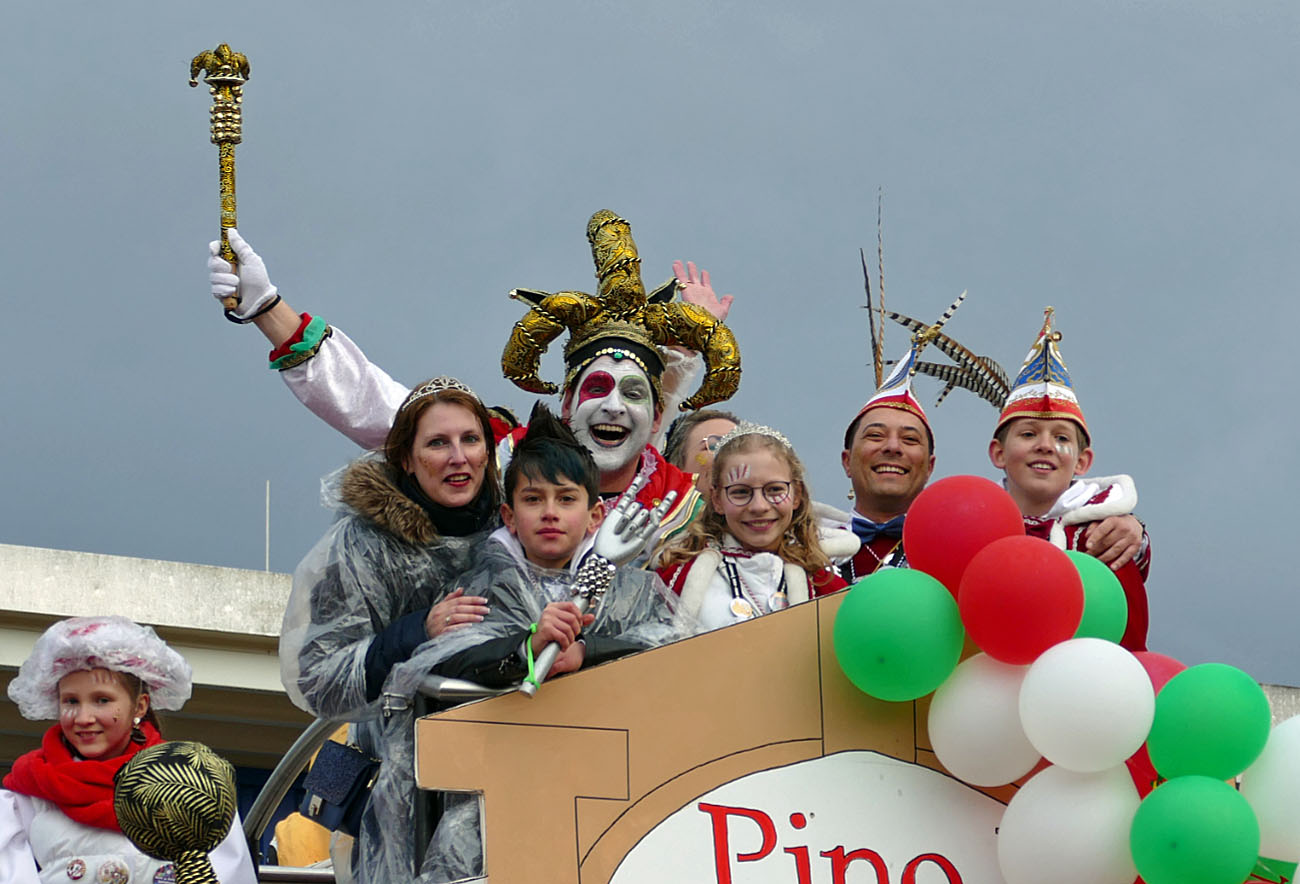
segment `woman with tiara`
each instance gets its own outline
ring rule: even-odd
[[[361,820],[354,871],[359,882],[404,881],[413,879],[415,806],[413,712],[406,698],[385,694],[390,673],[430,638],[480,621],[488,612],[485,598],[457,591],[455,578],[469,568],[471,550],[499,526],[501,495],[489,413],[472,389],[452,378],[438,377],[417,386],[398,409],[381,455],[365,455],[344,469],[331,490],[342,515],[297,567],[279,643],[282,681],[293,702],[320,718],[352,722],[352,740],[383,763]]]

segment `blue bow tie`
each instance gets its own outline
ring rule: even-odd
[[[861,540],[863,544],[869,544],[881,536],[893,539],[902,539],[905,514],[895,517],[883,523],[877,523],[857,515],[852,516],[851,529]]]

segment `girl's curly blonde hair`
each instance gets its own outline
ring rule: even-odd
[[[821,548],[816,521],[802,463],[793,449],[783,438],[757,431],[746,432],[743,424],[739,434],[724,442],[717,452],[710,473],[713,492],[706,497],[704,509],[683,534],[663,545],[656,552],[657,567],[673,567],[691,560],[700,552],[709,547],[721,548],[723,537],[729,533],[724,516],[714,506],[714,495],[720,493],[720,481],[726,461],[733,455],[766,448],[788,465],[793,484],[792,493],[797,493],[799,498],[790,526],[775,554],[784,561],[797,564],[809,572],[816,572],[830,565],[830,559]]]

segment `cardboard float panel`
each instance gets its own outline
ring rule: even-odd
[[[830,632],[841,594],[547,682],[532,701],[518,693],[469,704],[417,721],[416,779],[421,788],[483,792],[486,868],[496,882],[543,880],[560,884],[637,884],[670,880],[729,883],[842,881],[874,862],[866,851],[879,855],[887,882],[998,882],[994,835],[1002,804],[941,772],[923,732],[924,719],[917,703],[888,703],[865,696],[846,680],[834,658]]]

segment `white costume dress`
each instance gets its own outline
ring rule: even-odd
[[[680,591],[680,612],[683,617],[697,622],[699,631],[708,631],[741,622],[809,600],[816,593],[809,585],[808,573],[799,565],[785,562],[772,552],[746,552],[731,535],[726,534],[721,549],[711,547],[703,550],[691,561],[675,568],[659,571],[666,580],[671,580]],[[833,560],[855,552],[859,543],[852,532],[835,528],[820,528],[819,539],[825,553]]]
[[[89,826],[72,820],[54,804],[44,799],[0,789],[0,882],[7,884],[71,884],[80,880],[90,884],[167,884],[176,880],[173,865],[150,858],[141,852],[120,832]],[[221,884],[256,884],[257,877],[237,815],[227,836],[209,855],[215,873]]]

